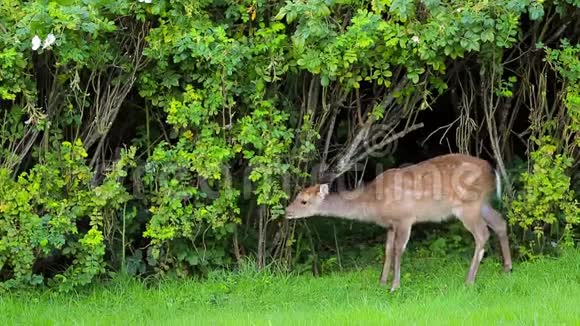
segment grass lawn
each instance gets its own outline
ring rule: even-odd
[[[0,299],[0,325],[45,325],[68,324],[106,325],[110,324],[127,325],[193,324],[198,325],[236,324],[277,325],[281,324],[354,325],[403,323],[431,325],[436,324],[457,325],[490,324],[580,325],[580,251],[572,251],[557,259],[545,259],[531,263],[516,263],[512,274],[502,273],[498,261],[491,257],[484,259],[475,286],[465,287],[463,281],[469,261],[453,257],[446,259],[421,259],[408,255],[404,256],[402,287],[395,295],[378,285],[379,265],[355,271],[336,273],[318,278],[291,275],[287,276],[265,272],[258,273],[248,269],[238,273],[215,273],[206,281],[166,281],[147,288],[136,281],[116,281],[91,287],[72,294],[61,294],[45,291],[5,294]]]

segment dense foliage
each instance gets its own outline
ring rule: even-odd
[[[376,166],[384,168],[403,162],[392,143],[410,137],[416,129],[440,130],[440,124],[423,118],[427,112],[452,112],[454,134],[444,132],[451,150],[492,158],[502,173],[508,190],[502,206],[513,228],[512,235],[524,257],[533,257],[563,243],[573,246],[579,234],[578,179],[580,116],[580,2],[523,0],[481,1],[396,0],[220,1],[14,1],[0,0],[0,287],[7,288],[50,283],[64,290],[86,283],[106,271],[187,275],[238,262],[247,254],[256,258],[258,268],[274,261],[288,268],[312,266],[315,272],[340,262],[340,250],[357,242],[368,243],[382,231],[362,225],[358,233],[319,221],[291,224],[281,218],[288,199],[320,171],[344,174],[347,182],[353,185]]]

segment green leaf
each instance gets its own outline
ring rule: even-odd
[[[490,42],[494,41],[494,35],[493,31],[489,30],[485,30],[481,35],[481,40],[485,42]]]
[[[325,87],[327,87],[329,84],[329,79],[327,75],[323,74],[321,76],[321,85]]]
[[[542,4],[538,2],[534,1],[530,6],[528,10],[530,19],[534,21],[538,20],[544,16],[544,9]]]

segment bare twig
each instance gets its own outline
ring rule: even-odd
[[[424,127],[424,124],[422,122],[413,125],[400,132],[397,133],[387,138],[384,138],[380,143],[373,146],[368,150],[358,156],[354,159],[352,163],[354,164],[366,158],[369,154],[373,152],[381,149],[385,146],[395,141],[416,130]]]

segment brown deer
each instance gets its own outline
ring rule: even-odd
[[[381,285],[386,283],[393,262],[393,276],[391,292],[400,287],[400,260],[410,236],[411,228],[415,223],[426,222],[441,222],[455,215],[475,238],[475,250],[465,282],[471,285],[475,280],[478,268],[484,254],[484,247],[489,237],[488,226],[498,235],[503,259],[504,271],[511,271],[512,264],[507,233],[507,225],[501,214],[492,207],[490,201],[495,187],[498,197],[502,194],[499,176],[487,161],[471,156],[459,154],[446,154],[403,168],[390,169],[377,176],[372,182],[361,188],[350,191],[329,193],[329,184],[319,184],[303,189],[286,209],[286,218],[293,219],[315,216],[331,216],[377,224],[388,229],[385,247],[385,258],[380,280]]]

